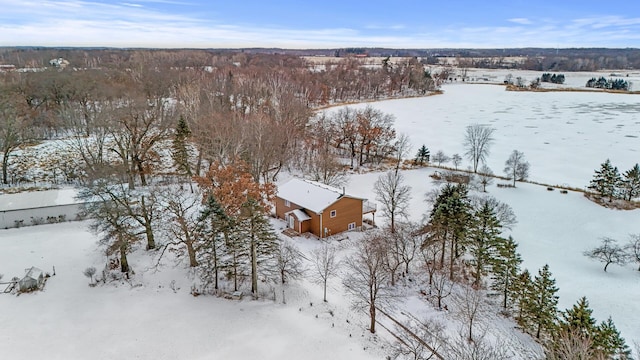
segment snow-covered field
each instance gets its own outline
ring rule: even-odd
[[[0,271],[7,279],[24,274],[24,268],[34,265],[52,274],[54,265],[56,274],[48,280],[44,291],[20,295],[0,294],[0,349],[3,359],[112,359],[117,358],[140,359],[284,359],[294,358],[315,359],[361,359],[382,358],[377,349],[363,350],[369,345],[361,339],[365,328],[343,322],[349,315],[342,311],[342,323],[331,319],[318,287],[309,285],[312,295],[302,290],[302,295],[290,295],[287,307],[270,301],[227,300],[210,296],[190,296],[191,281],[182,265],[175,267],[170,261],[158,272],[150,268],[150,259],[140,251],[130,259],[138,286],[114,283],[90,289],[88,279],[82,273],[86,267],[104,265],[104,257],[96,246],[96,236],[86,231],[87,221],[4,230],[0,231]],[[330,305],[347,302],[329,293]]]
[[[423,143],[430,149],[432,155],[441,150],[450,156],[457,153],[463,156],[464,150],[463,144],[466,126],[474,123],[485,124],[495,128],[495,141],[487,161],[489,167],[498,175],[503,175],[504,164],[512,151],[516,149],[523,152],[531,165],[530,180],[555,185],[567,185],[578,188],[584,188],[589,184],[594,172],[607,158],[623,172],[640,162],[640,95],[614,94],[595,92],[507,92],[503,86],[483,84],[448,84],[443,87],[444,95],[385,101],[352,106],[357,107],[371,106],[396,116],[396,131],[409,135],[412,145],[412,156]],[[465,168],[470,164],[466,160],[461,167]]]

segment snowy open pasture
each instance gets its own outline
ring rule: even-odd
[[[56,275],[48,279],[44,291],[19,295],[0,294],[0,333],[2,358],[19,359],[103,359],[126,358],[149,359],[281,359],[293,358],[316,359],[365,359],[384,357],[374,351],[363,351],[367,345],[361,338],[365,328],[341,322],[333,327],[331,318],[322,302],[321,287],[309,285],[313,297],[304,291],[298,296],[292,293],[287,306],[265,299],[261,301],[243,300],[228,300],[211,296],[191,296],[190,289],[193,280],[183,266],[167,262],[158,272],[151,268],[152,262],[143,251],[136,252],[130,260],[136,274],[136,285],[112,283],[92,288],[88,286],[89,280],[81,272],[91,265],[100,268],[106,259],[96,245],[97,236],[87,231],[88,221],[4,230],[0,231],[0,272],[5,275],[4,281],[24,274],[24,268],[34,265],[51,274],[55,265]],[[348,304],[348,300],[329,294],[332,304]],[[310,306],[309,300],[318,303]]]
[[[608,158],[622,173],[640,161],[640,95],[603,93],[599,92],[520,92],[506,91],[504,86],[485,84],[455,84],[443,85],[444,94],[425,97],[383,101],[352,106],[356,108],[370,106],[395,116],[396,132],[408,134],[412,144],[411,157],[423,143],[430,149],[432,155],[441,149],[448,156],[458,153],[464,157],[463,143],[466,125],[477,123],[489,125],[495,129],[494,136],[495,140],[487,160],[488,165],[496,175],[503,175],[504,164],[512,151],[516,149],[524,153],[526,159],[531,165],[530,180],[553,185],[566,185],[577,188],[585,188],[591,179],[594,171]],[[461,168],[465,168],[470,164],[465,158]]]

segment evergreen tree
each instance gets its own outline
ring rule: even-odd
[[[507,309],[510,302],[517,298],[518,291],[517,280],[519,269],[522,259],[520,255],[517,251],[517,244],[510,235],[507,239],[499,238],[496,244],[495,255],[491,258],[492,276],[492,281],[491,289],[501,294],[503,309]]]
[[[608,158],[601,166],[600,170],[596,170],[593,178],[588,188],[593,190],[604,197],[608,197],[611,202],[617,194],[617,190],[621,182],[621,177],[617,168],[613,166]]]
[[[631,351],[625,341],[625,340],[615,326],[610,316],[607,321],[603,322],[598,326],[596,335],[594,339],[594,344],[598,351],[601,352],[611,359],[622,360],[632,360]]]
[[[430,224],[434,233],[434,238],[442,242],[441,261],[440,267],[444,267],[444,262],[446,250],[446,244],[449,243],[449,278],[453,280],[454,260],[461,255],[462,243],[465,237],[471,215],[471,207],[467,187],[463,184],[459,184],[453,185],[448,183],[442,189],[436,200],[430,216]]]
[[[525,301],[525,310],[526,316],[531,322],[536,338],[540,338],[543,333],[549,333],[554,327],[557,316],[557,307],[558,297],[556,294],[558,289],[555,285],[555,280],[551,276],[548,265],[545,265],[533,279],[531,291],[529,298]]]
[[[425,162],[429,162],[430,158],[430,152],[428,148],[423,144],[418,150],[416,157],[414,161],[416,163],[422,166]]]
[[[529,322],[527,317],[526,308],[527,302],[532,295],[532,281],[530,273],[526,268],[516,277],[513,287],[512,296],[514,302],[517,306],[517,314],[515,318],[516,322],[524,329],[527,329]]]
[[[597,330],[596,321],[592,316],[592,308],[590,310],[588,300],[583,296],[571,309],[568,309],[562,313],[559,325],[561,331],[569,331],[575,335],[582,335],[586,337],[593,337],[596,333]]]
[[[482,278],[487,272],[492,256],[491,251],[495,249],[498,238],[501,231],[501,226],[497,218],[493,209],[488,202],[484,202],[483,206],[473,214],[468,231],[467,244],[467,248],[471,256],[471,264],[474,269],[474,286],[480,287]]]
[[[190,164],[191,153],[188,146],[188,140],[191,136],[191,132],[186,121],[181,114],[176,128],[172,146],[172,154],[177,173],[188,178],[191,183],[192,172]]]
[[[222,260],[225,254],[223,246],[224,242],[229,238],[229,234],[231,227],[231,219],[227,216],[219,202],[210,194],[207,198],[203,208],[200,214],[199,221],[203,226],[202,233],[203,235],[200,239],[201,258],[199,261],[205,284],[211,283],[213,280],[214,289],[218,290],[219,271],[223,264]]]
[[[244,241],[245,251],[248,251],[250,260],[251,278],[251,290],[254,298],[258,298],[258,278],[259,266],[262,267],[264,263],[271,259],[278,249],[278,238],[273,229],[263,206],[253,199],[249,199],[249,201],[243,205],[243,214],[238,225],[241,233],[241,237]]]
[[[627,171],[623,175],[623,179],[621,184],[623,196],[627,201],[631,201],[631,200],[640,196],[640,166],[636,163],[634,167]]]

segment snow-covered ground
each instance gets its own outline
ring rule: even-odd
[[[483,84],[448,84],[443,86],[444,94],[426,97],[384,101],[351,106],[356,107],[372,106],[396,117],[396,131],[409,135],[412,145],[412,156],[423,143],[430,149],[432,155],[441,150],[450,156],[456,153],[464,156],[463,144],[466,126],[474,123],[485,124],[495,128],[493,145],[487,163],[494,173],[502,176],[505,162],[513,150],[522,151],[531,165],[530,180],[555,185],[567,185],[578,188],[587,187],[595,170],[608,158],[622,173],[640,161],[640,95],[574,92],[507,92],[503,86]],[[465,168],[470,164],[466,160],[461,167]]]
[[[528,268],[532,274],[537,274],[538,269],[548,263],[559,288],[559,310],[570,308],[582,295],[587,297],[593,310],[593,316],[599,321],[606,320],[610,315],[629,345],[633,347],[633,341],[640,342],[640,303],[636,300],[640,291],[640,273],[635,265],[630,264],[624,267],[611,265],[605,273],[602,264],[584,257],[583,252],[599,245],[601,237],[607,236],[616,239],[621,243],[627,242],[630,234],[640,234],[640,210],[628,211],[613,210],[602,207],[586,199],[582,193],[570,191],[562,195],[558,190],[548,191],[544,186],[517,183],[517,188],[499,188],[494,185],[487,188],[488,194],[512,206],[518,221],[512,231],[507,231],[518,243],[518,250],[523,256],[523,268]],[[418,169],[404,172],[406,184],[412,186],[411,220],[420,221],[424,213],[430,210],[425,201],[425,196],[434,186],[429,175],[435,170],[429,169]],[[346,192],[374,200],[373,185],[380,173],[369,173],[352,176]],[[377,214],[376,221],[381,223],[386,220]]]
[[[54,266],[56,275],[49,278],[43,291],[18,296],[0,293],[0,332],[2,359],[108,359],[121,358],[154,359],[285,359],[293,358],[316,359],[361,359],[384,358],[380,349],[363,349],[372,346],[362,339],[364,328],[344,321],[351,316],[345,311],[340,311],[341,322],[332,319],[328,305],[322,304],[321,290],[315,285],[309,285],[313,296],[303,289],[291,295],[287,306],[269,301],[227,300],[210,296],[190,296],[191,281],[185,268],[169,262],[158,272],[149,267],[152,261],[144,251],[137,252],[130,260],[136,274],[135,286],[114,283],[90,288],[82,270],[90,266],[101,267],[106,259],[96,245],[96,236],[86,231],[87,221],[0,231],[0,272],[5,275],[4,281],[24,274],[24,268],[34,265],[53,275]],[[329,293],[330,305],[339,306],[347,301]]]

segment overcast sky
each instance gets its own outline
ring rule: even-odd
[[[640,47],[640,0],[611,1],[571,0],[487,0],[415,0],[379,1],[321,0],[317,1],[293,0],[168,0],[86,1],[68,0],[46,1],[24,0],[0,0],[0,46],[101,46],[124,47],[196,47],[200,48],[243,47],[317,48],[352,47],[427,48],[449,47],[488,48],[541,47]]]

